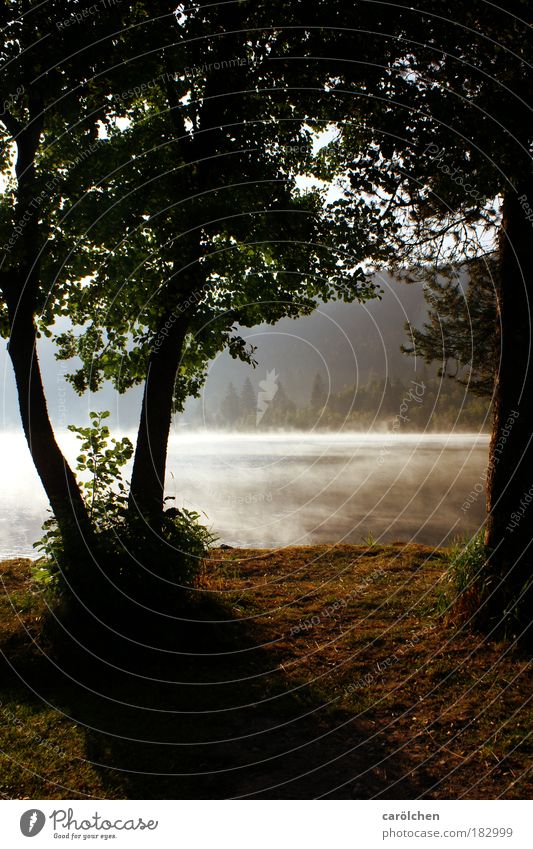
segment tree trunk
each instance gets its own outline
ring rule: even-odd
[[[151,353],[144,390],[139,429],[132,473],[129,503],[130,514],[135,517],[140,515],[155,525],[162,515],[164,503],[164,488],[168,443],[172,415],[175,380],[187,331],[187,322],[184,317],[171,314],[161,322],[158,335]]]
[[[22,298],[17,304],[7,302],[11,325],[11,332],[8,349],[14,370],[23,429],[33,461],[59,525],[67,555],[79,558],[85,553],[91,534],[91,525],[75,476],[57,444],[49,417],[36,348],[36,331],[32,313]]]
[[[23,429],[33,461],[61,530],[65,551],[71,562],[84,557],[91,534],[91,524],[76,479],[58,445],[50,422],[36,349],[35,306],[40,280],[41,245],[39,235],[38,206],[35,202],[35,158],[44,121],[44,107],[40,98],[30,89],[28,100],[30,120],[25,126],[4,109],[2,121],[15,142],[17,150],[15,168],[18,186],[15,213],[16,221],[25,223],[19,233],[20,241],[20,252],[25,258],[13,268],[2,271],[0,282],[7,308],[10,325],[9,353],[14,370]]]
[[[504,197],[500,257],[500,278],[498,282],[498,306],[501,334],[501,359],[495,387],[493,428],[490,449],[487,497],[488,519],[485,542],[492,551],[488,565],[491,590],[496,590],[487,606],[502,617],[506,607],[513,604],[523,591],[526,583],[531,578],[533,509],[533,366],[532,362],[533,320],[533,177],[528,177],[519,184],[516,191],[507,191]]]

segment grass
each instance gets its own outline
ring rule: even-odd
[[[0,681],[1,793],[5,798],[397,798],[526,798],[530,795],[528,733],[531,726],[529,660],[510,640],[491,641],[442,617],[437,610],[450,553],[416,545],[380,545],[373,540],[364,546],[314,546],[271,551],[214,551],[204,568],[196,599],[186,615],[191,621],[169,621],[164,651],[113,641],[114,655],[100,661],[67,640],[61,650],[48,638],[46,601],[32,580],[29,560],[11,560],[0,563],[3,591],[0,601],[0,640],[4,659]]]
[[[480,531],[473,538],[459,538],[448,552],[448,568],[443,576],[436,601],[436,609],[447,618],[459,618],[464,621],[470,621],[482,626],[485,631],[498,630],[503,636],[512,638],[513,632],[530,631],[531,619],[531,579],[524,585],[518,594],[513,582],[503,581],[500,586],[491,568],[491,554],[485,543],[484,532]]]

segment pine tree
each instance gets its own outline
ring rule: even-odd
[[[234,425],[239,418],[241,413],[240,406],[240,402],[234,384],[229,383],[226,395],[221,403],[220,411],[223,419],[228,425]]]
[[[393,412],[397,409],[399,403],[398,396],[401,398],[401,394],[399,396],[399,391],[401,392],[401,385],[397,384],[395,386],[389,376],[387,377],[384,382],[381,404],[381,412],[389,414]]]
[[[327,398],[327,393],[325,383],[320,373],[317,372],[314,379],[311,393],[310,404],[311,408],[316,409],[321,409],[326,404]]]
[[[243,385],[240,397],[240,413],[243,420],[247,421],[251,416],[255,415],[257,404],[257,400],[256,395],[249,377],[247,377]]]
[[[458,269],[453,267],[439,269],[431,275],[428,271],[424,287],[424,295],[429,307],[427,320],[422,330],[406,325],[406,329],[412,338],[412,345],[401,347],[404,353],[424,358],[426,363],[435,362],[439,364],[439,375],[453,378],[467,387],[472,392],[483,397],[491,397],[494,390],[495,377],[499,359],[499,339],[495,287],[498,269],[496,256],[479,262],[473,262]]]
[[[275,406],[281,411],[285,413],[294,411],[296,406],[292,400],[288,396],[283,383],[279,380],[278,386],[278,390],[277,395],[275,401]]]

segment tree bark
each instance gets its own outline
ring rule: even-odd
[[[66,553],[70,556],[82,557],[91,536],[91,524],[75,477],[56,441],[48,412],[36,347],[36,330],[31,309],[24,302],[23,297],[17,305],[7,302],[11,325],[11,332],[8,349],[14,370],[23,429],[33,461],[61,530]]]
[[[501,336],[501,355],[494,396],[494,414],[487,483],[487,515],[486,544],[492,551],[488,565],[491,589],[495,591],[489,606],[501,615],[509,602],[517,599],[531,575],[533,511],[533,430],[532,426],[533,398],[533,177],[527,177],[512,191],[506,192],[503,202],[500,254],[500,271],[497,294]]]
[[[137,517],[141,516],[153,524],[161,518],[164,504],[164,489],[168,444],[173,407],[175,381],[187,331],[187,322],[184,316],[173,313],[164,317],[151,352],[145,385],[132,474],[129,502],[130,515]]]

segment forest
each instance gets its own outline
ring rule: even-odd
[[[376,427],[396,432],[402,426],[407,432],[425,430],[440,432],[461,429],[467,432],[490,428],[490,404],[472,394],[464,401],[462,389],[451,382],[443,384],[440,378],[426,378],[408,385],[399,380],[373,380],[364,386],[352,387],[328,395],[326,379],[317,371],[309,389],[309,404],[299,406],[287,396],[283,384],[278,380],[276,393],[261,419],[262,428],[305,430],[312,428],[360,430]],[[232,382],[228,385],[217,414],[206,418],[206,426],[248,430],[256,426],[258,397],[248,377],[238,392]],[[427,407],[422,409],[419,402],[412,403],[417,391],[424,394]],[[402,406],[410,407],[409,414]],[[428,416],[428,406],[432,412]]]

